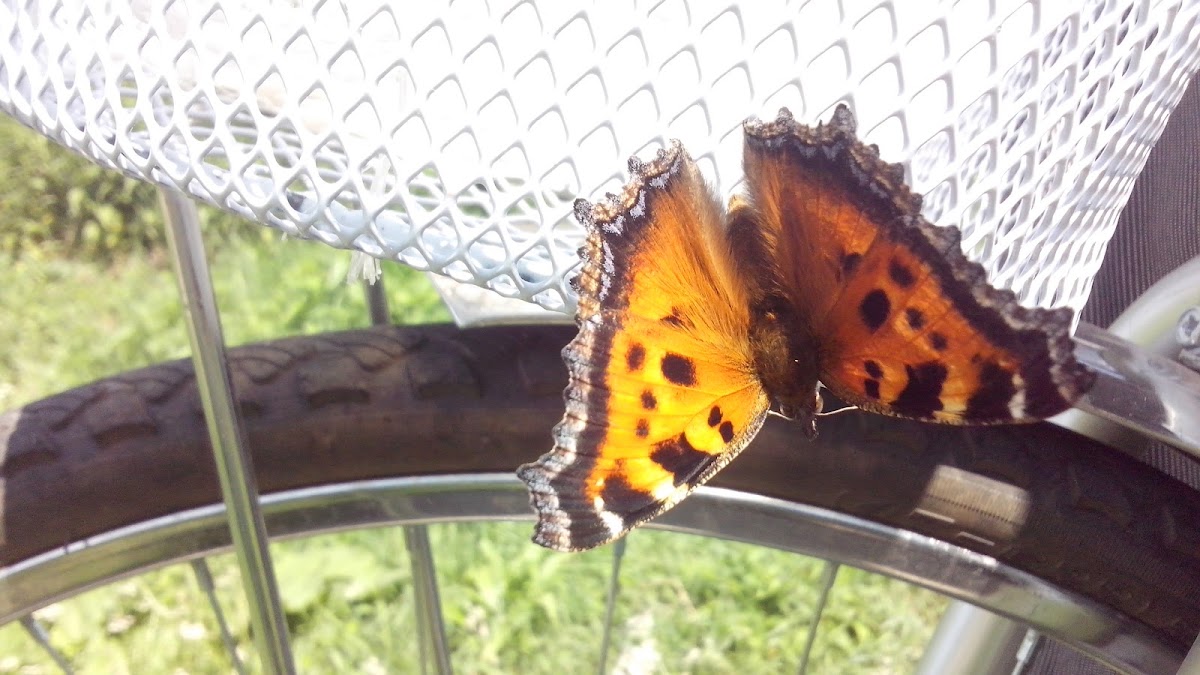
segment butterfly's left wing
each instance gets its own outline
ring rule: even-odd
[[[800,329],[811,330],[823,383],[838,397],[863,409],[910,418],[950,423],[983,424],[1031,421],[1062,412],[1090,386],[1094,376],[1075,360],[1070,335],[1071,311],[1022,308],[1011,292],[988,285],[983,268],[962,255],[957,228],[930,225],[920,214],[921,200],[905,185],[902,168],[881,161],[876,147],[863,144],[856,138],[854,117],[840,105],[831,122],[813,128],[796,123],[786,111],[773,123],[750,122],[746,127],[745,167],[766,250],[774,251],[780,286],[793,301]]]
[[[567,413],[554,430],[555,447],[536,462],[519,468],[518,475],[527,483],[538,520],[534,541],[555,550],[582,550],[605,543],[672,506],[721,468],[750,441],[762,423],[769,402],[757,379],[749,342],[749,303],[726,241],[722,211],[689,157],[677,143],[646,165],[631,160],[632,180],[622,193],[596,205],[577,201],[576,214],[588,231],[582,271],[574,282],[579,294],[579,334],[562,352],[571,378],[564,395]]]

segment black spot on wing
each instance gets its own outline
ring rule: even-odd
[[[802,163],[807,170],[856,187],[848,192],[852,201],[873,222],[887,224],[885,232],[905,252],[896,259],[939,288],[954,314],[968,322],[971,336],[982,336],[990,346],[1009,352],[1021,365],[1018,374],[1024,382],[1025,407],[1032,417],[1036,408],[1052,415],[1089,388],[1095,378],[1073,358],[1070,336],[1071,311],[1021,308],[1013,292],[992,288],[982,267],[966,258],[961,249],[961,235],[955,227],[936,227],[921,216],[922,199],[906,186],[903,170],[882,161],[876,151],[852,136],[849,123],[843,129],[837,122],[810,128],[782,114],[776,122],[746,124],[746,149],[760,155],[786,155]],[[928,344],[940,352],[946,336],[940,340],[930,336]],[[898,288],[887,271],[871,270],[889,276],[887,288]],[[1047,398],[1044,409],[1036,402],[1043,393]],[[844,259],[849,250],[834,251]],[[853,118],[847,109],[841,109],[845,118]]]
[[[909,307],[905,311],[905,315],[908,325],[914,330],[919,330],[925,326],[925,318],[923,313],[918,309]]]
[[[882,368],[880,366],[875,360],[866,360],[864,363],[864,370],[869,377],[876,379],[882,378],[883,374]]]
[[[863,321],[871,332],[878,330],[886,321],[890,313],[890,302],[886,293],[880,289],[875,289],[866,295],[859,306],[859,314]]]
[[[943,408],[940,398],[943,386],[948,375],[948,371],[945,365],[935,360],[913,366],[905,365],[908,381],[905,387],[890,405],[897,413],[907,416],[926,419],[931,418],[934,412]]]
[[[868,397],[878,400],[880,398],[880,381],[873,379],[866,379],[863,382],[864,390]]]
[[[619,515],[640,509],[646,505],[655,501],[651,495],[632,486],[623,475],[613,475],[606,478],[600,495],[604,503],[604,510],[612,512]]]
[[[711,460],[713,456],[695,449],[688,440],[685,433],[681,433],[678,437],[657,444],[651,454],[650,458],[664,469],[673,475],[673,482],[676,487],[688,482],[690,478],[696,475],[701,467]]]
[[[915,280],[914,274],[911,269],[899,261],[893,258],[889,262],[888,272],[891,279],[898,285],[903,288],[911,287]]]
[[[842,256],[841,261],[841,270],[843,277],[847,277],[853,274],[858,267],[862,259],[862,255],[858,253],[847,253]]]
[[[643,408],[647,410],[654,410],[657,406],[657,400],[653,393],[648,390],[644,390],[641,395],[641,403]]]
[[[720,424],[719,431],[724,442],[726,443],[730,443],[734,436],[734,431],[732,423],[728,421],[726,421]]]
[[[647,419],[639,419],[637,423],[636,430],[636,435],[640,438],[646,438],[649,434],[649,425]]]
[[[988,361],[980,367],[979,377],[980,387],[968,400],[964,416],[968,419],[985,420],[999,420],[1013,417],[1009,406],[1017,391],[1013,379],[1013,373],[993,361]]]
[[[693,327],[692,322],[685,318],[677,307],[673,307],[670,314],[667,316],[662,317],[661,322],[677,327]]]
[[[645,349],[641,344],[635,343],[630,346],[626,356],[628,371],[633,372],[639,370],[643,364],[645,357]]]
[[[929,337],[932,348],[937,351],[944,351],[948,346],[947,338],[941,333],[937,332],[932,332]]]
[[[1059,413],[1071,406],[1072,401],[1065,399],[1057,385],[1051,379],[1039,377],[1037,371],[1030,372],[1030,368],[1024,368],[1021,375],[1025,381],[1023,393],[1024,397],[1024,418],[1045,418]],[[1090,387],[1095,376],[1090,373],[1084,373],[1084,386]]]
[[[720,423],[723,417],[721,410],[719,406],[713,406],[707,421],[710,427],[715,427]]]
[[[694,363],[688,358],[672,353],[668,353],[662,358],[661,369],[663,375],[669,382],[681,386],[692,386],[696,384]]]

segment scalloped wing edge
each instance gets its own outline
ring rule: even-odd
[[[743,125],[746,145],[760,144],[769,149],[788,147],[811,159],[823,152],[822,160],[842,167],[872,202],[864,205],[898,219],[902,226],[896,229],[909,245],[926,254],[936,252],[941,256],[924,256],[946,282],[941,285],[952,292],[951,299],[965,316],[988,324],[989,334],[999,336],[1015,354],[1029,351],[1022,337],[1038,333],[1046,347],[1045,354],[1032,359],[1034,365],[1047,363],[1054,395],[1044,393],[1040,398],[1019,402],[1026,416],[1009,421],[1031,421],[1048,417],[1067,409],[1095,383],[1095,375],[1075,359],[1071,335],[1075,312],[1067,308],[1031,308],[1021,305],[1013,291],[992,286],[982,265],[969,259],[961,248],[961,234],[957,226],[935,226],[921,214],[922,200],[906,183],[903,165],[885,162],[880,156],[878,146],[865,144],[857,137],[855,117],[846,105],[838,104],[830,121],[811,127],[797,122],[787,108],[782,108],[774,121],[747,120]],[[1003,329],[991,323],[991,313],[1004,323]],[[1022,376],[1032,376],[1033,367],[1022,370]]]
[[[561,352],[569,373],[569,382],[563,394],[565,415],[552,431],[554,446],[536,461],[520,466],[516,474],[529,488],[530,504],[538,517],[532,541],[556,551],[577,551],[590,549],[616,539],[640,523],[661,513],[686,496],[686,492],[635,518],[625,518],[582,501],[568,502],[556,485],[580,473],[580,463],[588,461],[580,453],[580,443],[595,442],[595,436],[606,421],[595,417],[605,414],[607,401],[593,402],[597,396],[589,382],[602,380],[608,362],[593,355],[609,355],[614,327],[604,323],[602,308],[611,301],[618,273],[614,261],[614,242],[626,248],[635,245],[646,223],[648,192],[665,189],[672,179],[688,169],[691,160],[678,140],[673,140],[649,162],[632,157],[627,164],[631,176],[620,192],[593,204],[584,199],[576,199],[573,212],[588,234],[584,246],[578,250],[583,262],[579,274],[569,282],[579,295],[575,320],[581,330]]]

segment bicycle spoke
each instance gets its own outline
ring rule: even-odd
[[[421,647],[422,673],[429,656],[433,657],[436,672],[440,675],[447,675],[452,672],[435,570],[427,528],[423,526],[406,526],[404,530],[405,543],[409,553],[412,569]]]
[[[235,671],[240,675],[245,675],[246,670],[236,650],[237,644],[229,629],[223,610],[217,598],[212,575],[205,559],[199,558],[190,562],[198,585],[206,596],[213,611],[224,644],[228,652]]]
[[[822,571],[820,593],[810,621],[810,625],[798,672],[803,675],[807,672],[811,651],[815,641],[819,624],[827,605],[830,593],[840,569],[840,564],[830,561],[826,561]]]
[[[51,644],[47,630],[31,615],[21,617],[20,622],[26,631],[55,662],[65,675],[72,675],[74,671],[68,659],[56,648]]]
[[[612,546],[612,565],[609,580],[609,584],[606,602],[605,616],[598,670],[599,675],[604,675],[607,668],[607,659],[611,644],[611,639],[617,598],[619,591],[619,578],[622,561],[625,554],[628,536],[616,541]]]
[[[410,558],[410,567],[413,578],[421,673],[425,673],[432,657],[438,675],[446,675],[452,672],[435,567],[427,529],[423,524],[404,527],[404,539]],[[363,286],[372,325],[388,325],[390,321],[388,305],[382,278],[378,278],[374,283],[364,280]]]
[[[266,530],[259,505],[257,485],[242,426],[235,407],[220,321],[200,231],[196,205],[180,194],[166,189],[159,189],[160,201],[167,225],[167,238],[180,290],[192,351],[197,385],[204,410],[232,538],[248,602],[255,641],[265,671],[274,675],[295,672],[284,615],[271,560]]]

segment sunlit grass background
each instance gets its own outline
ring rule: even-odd
[[[177,294],[162,240],[153,190],[91,166],[0,117],[0,411],[112,374],[189,354]],[[663,533],[635,532],[628,544],[609,666],[614,673],[794,673],[813,617],[824,562],[750,546]],[[528,523],[434,526],[431,530],[454,661],[458,672],[568,673],[593,671],[597,662],[611,553],[607,549],[580,555],[551,554],[528,542]],[[399,528],[366,530],[279,544],[273,548],[299,669],[307,673],[419,673],[407,552]],[[188,566],[177,565],[83,595],[36,612],[54,643],[82,673],[233,673],[212,613]],[[206,238],[227,340],[233,344],[368,325],[362,288],[345,282],[350,254],[307,242],[281,241],[278,234],[205,209]],[[904,673],[912,670],[946,602],[938,596],[856,570],[842,569],[819,628],[810,673]],[[448,319],[426,278],[399,265],[384,265],[392,319],[403,324]],[[229,555],[210,559],[219,594],[249,670],[258,673],[236,566]],[[54,673],[59,670],[18,624],[0,627],[0,673]]]

